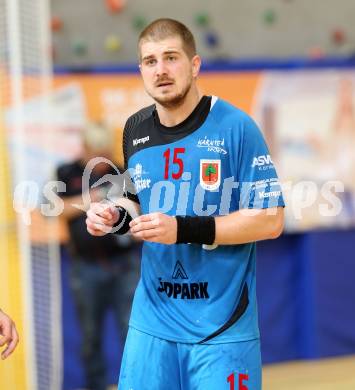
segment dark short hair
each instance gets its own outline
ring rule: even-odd
[[[140,46],[143,41],[150,41],[148,40],[157,41],[164,40],[164,39],[177,36],[181,38],[183,44],[183,48],[188,57],[191,58],[196,54],[196,46],[194,37],[190,30],[182,23],[176,20],[167,18],[161,18],[156,20],[151,23],[143,30],[139,36],[138,42],[139,54],[139,58],[141,61],[140,50]]]

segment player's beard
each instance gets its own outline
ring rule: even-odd
[[[180,106],[184,103],[185,99],[191,88],[192,84],[192,80],[190,80],[190,82],[186,84],[186,85],[182,91],[170,97],[163,98],[150,94],[151,97],[164,108],[169,109],[176,108]]]

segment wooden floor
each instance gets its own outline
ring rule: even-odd
[[[274,365],[267,365],[263,367],[263,390],[355,390],[355,356],[348,357],[325,359],[313,361],[292,362]]]

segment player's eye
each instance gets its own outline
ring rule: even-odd
[[[145,59],[144,64],[148,66],[152,66],[156,64],[156,59],[152,58],[146,60]]]
[[[177,59],[177,57],[172,55],[171,55],[167,57],[168,61],[173,62]]]

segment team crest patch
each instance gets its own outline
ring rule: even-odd
[[[200,159],[200,183],[201,187],[207,190],[213,191],[219,188],[221,179],[221,160],[215,159],[211,160],[205,159]]]

